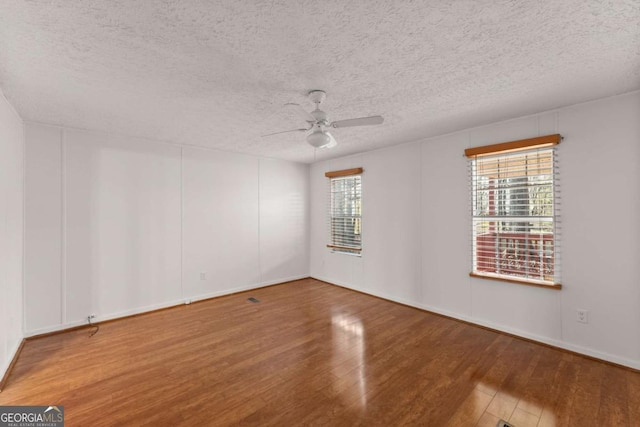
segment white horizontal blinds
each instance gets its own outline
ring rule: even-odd
[[[472,214],[472,267],[475,274],[533,281],[551,285],[559,284],[560,274],[559,239],[560,235],[559,212],[560,203],[556,145],[546,144],[501,151],[495,153],[487,152],[469,158]]]
[[[362,182],[361,169],[353,169],[355,170],[328,172],[329,186],[328,201],[329,211],[327,217],[328,221],[329,241],[328,247],[336,251],[355,253],[360,253],[362,246]],[[340,173],[359,171],[359,172],[346,175]]]

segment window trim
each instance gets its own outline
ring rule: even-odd
[[[345,176],[358,175],[363,173],[363,168],[351,168],[353,169],[348,169],[336,171],[330,171],[325,173],[325,177],[330,178],[343,177]]]
[[[524,285],[558,290],[562,289],[562,283],[550,283],[538,281],[530,279],[522,278],[518,278],[517,276],[509,277],[497,275],[493,275],[489,273],[483,274],[471,271],[468,276],[472,277],[482,279],[498,281],[510,283],[514,283]]]
[[[469,148],[464,151],[465,156],[471,160],[481,157],[498,155],[543,148],[552,147],[559,144],[563,138],[560,134],[553,134],[544,136],[500,143],[476,147]],[[523,278],[516,276],[501,275],[488,273],[481,273],[474,271],[470,271],[469,276],[475,278],[498,281],[558,290],[562,289],[562,284],[558,282],[551,283],[527,278]],[[554,243],[556,237],[554,232]],[[473,218],[473,211],[470,216]],[[554,224],[556,219],[554,214]]]
[[[325,177],[329,178],[329,180],[336,178],[352,176],[357,175],[361,175],[364,171],[362,167],[355,168],[333,171],[325,172]],[[360,242],[360,248],[356,248],[332,244],[327,244],[326,247],[330,249],[334,252],[348,255],[352,255],[361,256],[362,248],[362,242]],[[362,194],[360,194],[361,199],[362,201]]]
[[[562,139],[561,134],[553,134],[545,136],[501,143],[465,149],[465,156],[469,158],[500,154],[519,151],[536,148],[541,148],[554,146],[559,144]]]

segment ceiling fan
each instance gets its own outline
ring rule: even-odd
[[[348,127],[383,124],[384,119],[381,115],[334,121],[330,121],[327,114],[319,108],[321,103],[326,99],[326,92],[322,90],[311,90],[308,94],[309,99],[316,105],[314,111],[308,112],[302,108],[299,104],[293,103],[288,103],[284,105],[295,107],[299,114],[301,114],[307,123],[307,127],[278,132],[262,135],[262,137],[270,136],[290,132],[307,132],[306,141],[315,148],[330,148],[336,146],[337,142],[328,130]]]

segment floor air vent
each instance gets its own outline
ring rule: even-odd
[[[252,302],[253,303],[258,303],[260,302],[257,298],[251,297],[247,299],[249,300],[248,301]]]
[[[516,427],[503,420],[499,420],[496,426],[497,427]]]

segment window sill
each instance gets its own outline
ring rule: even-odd
[[[356,249],[347,247],[332,245],[325,245],[333,252],[331,253],[336,253],[354,256],[361,257],[361,249]]]
[[[509,277],[501,276],[490,274],[483,274],[472,272],[470,272],[469,275],[471,277],[505,282],[538,287],[557,290],[560,290],[563,286],[559,283],[550,283],[528,279],[521,278],[515,277]]]
[[[361,253],[357,253],[347,252],[336,250],[332,250],[331,252],[332,254],[336,254],[350,256],[361,258],[362,257]]]

